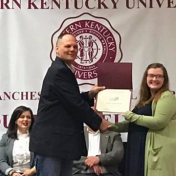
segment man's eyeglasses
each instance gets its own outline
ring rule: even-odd
[[[164,77],[164,75],[159,75],[161,74],[156,75],[152,74],[148,74],[147,76],[152,79],[154,78],[159,79],[165,78]]]

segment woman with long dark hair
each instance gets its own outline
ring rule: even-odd
[[[7,133],[4,134],[0,142],[0,175],[3,176],[9,175],[12,176],[31,176],[35,174],[36,170],[34,166],[34,154],[29,151],[29,142],[30,132],[32,128],[34,122],[34,118],[32,110],[30,108],[23,106],[19,106],[13,111],[8,127]]]
[[[125,176],[176,176],[176,169],[175,165],[176,161],[176,151],[175,153],[176,145],[176,98],[173,93],[169,89],[169,80],[166,68],[162,64],[158,63],[153,63],[148,66],[144,73],[141,84],[140,91],[140,95],[139,100],[132,112],[128,110],[124,115],[126,121],[116,124],[112,125],[111,130],[120,131],[128,131],[128,138],[126,151],[126,155]]]

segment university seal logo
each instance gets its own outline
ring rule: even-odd
[[[123,54],[121,48],[121,37],[119,33],[115,30],[107,19],[101,17],[97,17],[92,15],[88,13],[84,13],[76,17],[66,18],[61,25],[58,30],[56,30],[52,36],[51,40],[52,46],[51,52],[50,54],[51,60],[55,60],[55,52],[54,48],[57,40],[57,37],[61,34],[68,33],[72,34],[76,37],[78,46],[78,53],[77,57],[74,62],[75,71],[75,75],[78,81],[79,85],[84,87],[91,86],[97,83],[97,64],[100,62],[120,62],[122,58]]]

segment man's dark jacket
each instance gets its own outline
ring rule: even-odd
[[[79,88],[75,77],[73,72],[68,67],[60,58],[56,57],[56,60],[52,63],[50,68],[49,68],[45,77],[43,83],[36,120],[31,133],[30,140],[30,151],[34,152],[39,155],[49,156],[62,158],[74,160],[79,159],[81,155],[86,154],[86,148],[83,129],[83,123],[85,123],[89,126],[94,130],[98,129],[100,125],[102,120],[90,107],[92,101],[90,101],[87,93],[80,94]]]

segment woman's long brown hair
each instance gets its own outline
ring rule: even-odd
[[[138,108],[145,106],[147,104],[151,103],[152,101],[157,102],[161,95],[164,91],[169,90],[169,80],[167,71],[165,67],[160,63],[153,63],[149,65],[146,69],[143,75],[143,76],[140,88],[140,97],[138,103],[136,105],[137,109]],[[163,71],[164,81],[162,87],[153,95],[151,95],[151,93],[150,89],[147,84],[147,78],[148,70],[152,68],[161,68]]]

